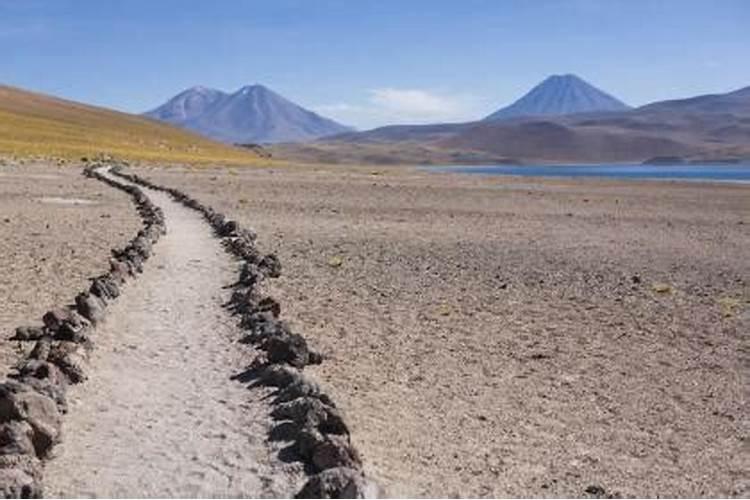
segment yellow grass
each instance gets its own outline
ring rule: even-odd
[[[254,153],[215,142],[177,128],[142,117],[55,98],[0,85],[0,155],[22,157],[49,157],[75,159],[105,154],[128,160],[149,162],[248,165],[268,163],[268,159],[261,159]]]

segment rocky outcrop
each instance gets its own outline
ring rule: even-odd
[[[271,438],[293,442],[290,448],[296,459],[304,463],[310,476],[307,482],[297,495],[301,498],[362,498],[372,496],[376,488],[365,477],[360,456],[351,442],[350,432],[343,415],[330,396],[304,374],[305,365],[323,363],[323,357],[310,346],[305,337],[292,331],[289,325],[280,319],[282,307],[274,298],[262,296],[259,286],[265,280],[281,276],[282,266],[275,254],[263,255],[257,247],[255,233],[177,189],[160,186],[144,178],[115,168],[112,173],[133,183],[169,193],[174,200],[202,213],[228,251],[242,261],[241,268],[237,281],[232,285],[233,292],[227,308],[239,318],[239,324],[246,331],[245,340],[255,346],[263,353],[252,362],[243,379],[252,379],[258,384],[275,388],[274,409],[271,416],[277,423],[271,431]]]
[[[72,304],[52,309],[42,316],[42,325],[18,327],[12,340],[35,343],[28,355],[18,363],[5,382],[0,383],[0,496],[7,498],[29,498],[42,496],[42,460],[48,457],[52,447],[60,441],[63,415],[68,411],[65,396],[68,385],[80,383],[87,379],[86,362],[93,345],[93,333],[95,325],[104,319],[107,306],[119,296],[121,288],[126,281],[142,271],[142,265],[151,254],[153,245],[166,230],[163,214],[137,186],[119,182],[101,173],[98,169],[103,165],[93,164],[84,170],[84,174],[127,192],[132,198],[143,221],[143,229],[122,249],[113,249],[109,272],[92,279],[89,289],[78,294]]]

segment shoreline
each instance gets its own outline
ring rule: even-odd
[[[599,167],[633,167],[647,169],[677,169],[689,167],[700,168],[704,165],[690,165],[658,166],[634,164],[556,164],[554,165],[487,165],[465,166],[414,166],[408,167],[420,171],[439,174],[449,173],[463,175],[491,177],[501,177],[523,179],[609,180],[629,182],[647,181],[701,183],[710,184],[735,184],[746,185],[750,184],[750,165],[732,166],[705,166],[712,168],[720,169],[725,168],[735,170],[747,170],[749,179],[734,179],[691,177],[681,176],[674,177],[664,176],[644,176],[636,174],[630,175],[624,174],[620,175],[616,174],[609,175],[605,172],[600,174],[560,173],[550,172],[525,174],[519,172],[524,169],[535,171],[559,169],[562,173],[567,169],[576,169],[580,171],[584,169],[595,169]]]

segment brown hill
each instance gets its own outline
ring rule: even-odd
[[[439,141],[438,146],[453,149],[468,149],[485,151],[499,156],[549,161],[574,162],[621,161],[642,160],[656,156],[691,156],[698,153],[699,149],[688,143],[684,143],[661,134],[656,135],[614,127],[589,127],[573,126],[550,121],[531,121],[513,125],[491,124],[482,124],[462,132],[453,137]]]
[[[658,102],[629,111],[508,120],[496,122],[384,127],[367,132],[345,134],[304,146],[285,146],[277,149],[277,156],[368,163],[470,163],[500,161],[537,162],[642,162],[655,157],[673,157],[685,161],[750,160],[750,87],[730,93],[700,96],[688,99]]]

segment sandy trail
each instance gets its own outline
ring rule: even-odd
[[[228,299],[228,292],[221,287],[233,281],[237,267],[198,214],[172,201],[165,193],[146,190],[151,199],[164,210],[169,233],[159,241],[143,275],[128,284],[117,301],[109,308],[106,321],[94,333],[95,348],[90,367],[90,380],[68,392],[70,408],[65,420],[63,442],[56,450],[56,456],[45,466],[45,496],[108,497],[264,497],[291,496],[294,492],[293,471],[279,462],[265,440],[269,410],[262,389],[250,391],[229,377],[240,372],[251,358],[247,347],[237,343],[240,333],[221,304]]]

